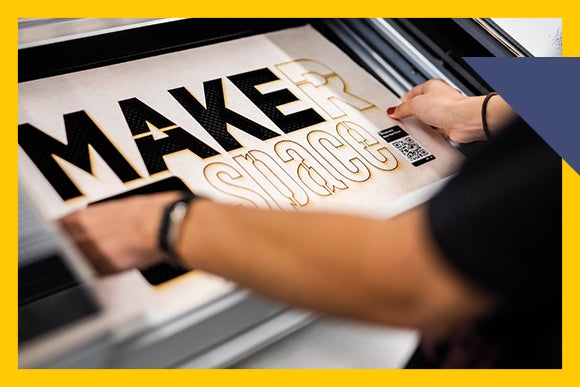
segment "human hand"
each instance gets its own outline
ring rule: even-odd
[[[464,143],[486,139],[482,122],[481,112],[484,96],[471,97],[465,96],[440,79],[433,79],[416,86],[401,98],[402,102],[399,106],[387,108],[387,113],[391,118],[398,119],[414,116],[436,129],[444,136],[455,142]],[[488,126],[492,134],[502,129],[505,125],[515,114],[506,102],[499,96],[490,99],[486,111]]]
[[[179,198],[179,194],[175,192],[167,192],[153,195],[142,195],[96,204],[87,208],[70,214],[60,219],[59,223],[89,260],[98,272],[105,274],[123,271],[134,268],[145,268],[161,261],[165,255],[158,247],[158,233],[161,217],[164,209],[169,203]]]

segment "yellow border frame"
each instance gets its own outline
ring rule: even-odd
[[[278,385],[324,385],[413,384],[429,386],[465,385],[470,386],[511,385],[580,385],[576,369],[579,363],[579,314],[575,301],[580,282],[577,277],[579,272],[580,240],[577,236],[580,190],[580,176],[563,161],[563,291],[564,315],[563,370],[539,371],[504,370],[474,371],[340,370],[336,371],[276,370],[271,371],[243,370],[17,370],[16,268],[17,240],[16,184],[17,180],[16,132],[17,118],[17,17],[76,17],[89,15],[96,17],[166,17],[185,16],[208,17],[331,17],[468,17],[472,16],[523,17],[563,17],[563,47],[565,56],[580,56],[580,12],[577,6],[556,3],[533,5],[528,1],[486,0],[475,5],[462,1],[444,3],[422,0],[410,2],[393,2],[370,0],[363,3],[348,4],[326,1],[317,2],[298,0],[282,3],[261,0],[248,2],[225,0],[208,8],[196,2],[168,3],[123,2],[104,0],[97,3],[64,1],[58,3],[34,0],[16,4],[19,8],[12,10],[4,9],[0,27],[2,43],[2,108],[5,125],[2,136],[0,157],[4,166],[2,176],[4,180],[0,212],[4,214],[1,235],[4,252],[2,267],[7,274],[0,283],[3,315],[0,321],[1,352],[0,365],[5,385],[64,386],[120,385],[129,383],[136,386],[178,386],[210,384],[225,384],[235,386]]]

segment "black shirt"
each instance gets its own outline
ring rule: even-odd
[[[431,230],[439,247],[452,266],[473,284],[496,295],[502,305],[498,312],[486,320],[478,322],[447,343],[441,344],[429,359],[423,355],[422,364],[418,353],[410,363],[410,367],[433,368],[437,367],[534,368],[561,368],[561,239],[562,188],[561,177],[561,159],[539,136],[522,121],[518,121],[466,162],[458,174],[428,205],[428,213]]]

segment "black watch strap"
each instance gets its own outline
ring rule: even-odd
[[[197,197],[189,192],[185,192],[182,197],[166,206],[162,215],[158,237],[158,243],[161,250],[165,252],[167,257],[167,262],[173,266],[178,267],[182,267],[181,260],[175,250],[180,230],[188,208],[189,203]]]

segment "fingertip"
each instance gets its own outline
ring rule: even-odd
[[[394,114],[396,110],[396,106],[392,106],[392,107],[387,108],[386,113],[390,116]]]

